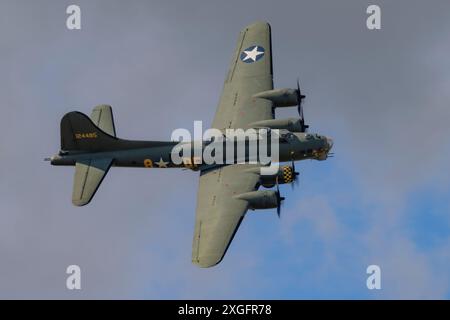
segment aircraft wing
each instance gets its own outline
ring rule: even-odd
[[[239,128],[246,129],[250,123],[264,120],[273,119],[272,102],[268,100],[251,98],[253,95],[259,92],[273,89],[273,76],[271,44],[271,29],[269,24],[265,22],[257,22],[246,27],[240,32],[237,44],[225,82],[220,100],[212,126],[214,128],[222,130],[229,128]]]
[[[248,208],[248,202],[234,198],[235,195],[256,190],[259,182],[259,175],[248,171],[257,165],[245,165],[235,164],[201,172],[199,185],[192,255],[193,263],[203,267],[212,267],[221,261],[225,254]],[[237,44],[225,82],[212,127],[218,129],[237,128],[248,129],[250,123],[269,119],[273,119],[272,101],[252,98],[254,94],[264,91],[273,89],[271,39],[271,32],[270,25],[265,22],[257,22],[246,27],[240,32]]]
[[[248,203],[244,200],[240,200],[232,197],[239,194],[256,190],[258,186],[259,179],[259,175],[255,173],[249,172],[249,169],[260,166],[256,165],[250,165],[234,164],[201,173],[199,184],[194,237],[193,242],[192,259],[193,263],[201,267],[210,267],[219,263],[224,256],[248,208]]]

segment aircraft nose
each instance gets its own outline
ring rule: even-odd
[[[333,146],[333,140],[329,137],[326,138],[328,147],[329,151]]]

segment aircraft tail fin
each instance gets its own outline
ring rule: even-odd
[[[61,150],[66,151],[81,151],[92,152],[113,150],[117,146],[117,142],[119,139],[114,136],[109,134],[94,124],[94,122],[86,115],[80,112],[75,111],[67,113],[62,119],[60,127],[61,133]],[[105,117],[98,115],[99,124],[107,122],[106,120],[102,121]],[[112,120],[112,112],[111,114],[111,122]],[[115,130],[111,133],[115,134]]]
[[[76,162],[72,198],[72,203],[77,206],[84,206],[90,202],[110,168],[114,159],[110,158],[106,158],[104,159],[90,159],[78,161]]]
[[[55,159],[51,160],[53,165],[73,165],[75,162],[75,172],[72,199],[73,204],[77,206],[82,206],[89,203],[115,160],[111,155],[116,151],[127,150],[137,148],[141,148],[158,147],[177,144],[175,142],[153,141],[143,141],[125,140],[117,138],[114,125],[111,106],[103,105],[94,108],[90,119],[86,114],[76,111],[70,112],[64,115],[61,121],[60,127],[61,133],[61,149],[60,156]],[[64,155],[68,154],[72,159],[68,162],[64,162]]]
[[[61,121],[60,127],[61,135],[61,150],[68,152],[74,151],[77,152],[87,152],[85,153],[123,150],[135,148],[140,148],[155,147],[176,144],[176,142],[156,141],[143,141],[125,140],[117,138],[114,125],[111,106],[102,105],[94,108],[90,119],[87,115],[77,111],[70,112],[64,115]]]

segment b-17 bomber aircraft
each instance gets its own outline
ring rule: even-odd
[[[122,167],[167,168],[187,168],[200,172],[192,254],[192,262],[201,267],[210,267],[219,263],[223,258],[248,209],[254,210],[276,208],[279,216],[280,203],[285,199],[281,196],[277,185],[296,182],[298,174],[295,170],[294,161],[308,159],[325,160],[329,156],[333,143],[331,139],[322,135],[309,133],[303,114],[302,102],[304,98],[297,81],[297,89],[273,89],[271,26],[265,22],[257,22],[244,28],[240,33],[212,126],[222,132],[226,142],[228,129],[264,129],[272,138],[265,141],[272,152],[274,136],[278,145],[278,162],[290,162],[286,165],[278,167],[270,174],[261,174],[263,168],[269,166],[258,161],[249,162],[249,150],[245,149],[244,159],[238,159],[233,155],[233,162],[206,164],[192,156],[195,147],[191,142],[182,142],[181,146],[187,146],[193,151],[186,156],[181,152],[182,162],[176,162],[173,158],[173,149],[180,146],[180,141],[136,141],[117,138],[111,106],[103,105],[95,107],[90,117],[78,112],[67,113],[61,120],[61,148],[59,153],[48,159],[52,165],[75,166],[72,201],[75,206],[83,206],[90,202],[111,166]],[[297,106],[299,118],[275,119],[275,108]],[[200,148],[204,151],[213,140],[200,142]],[[276,187],[276,190],[258,190],[261,186],[267,188]],[[248,146],[249,138],[243,145]]]

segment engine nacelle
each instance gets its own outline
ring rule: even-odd
[[[279,199],[276,192],[267,190],[260,191],[256,191],[240,194],[234,197],[249,202],[249,208],[254,210],[257,209],[264,209],[277,208],[279,204]]]
[[[266,99],[272,101],[275,107],[288,107],[295,106],[299,104],[297,90],[288,88],[283,88],[281,89],[276,89],[260,92],[254,95],[253,94],[253,98],[259,98]]]
[[[252,123],[249,125],[253,128],[261,128],[280,129],[284,129],[293,132],[304,132],[301,130],[303,130],[300,119],[298,118],[288,118],[286,119],[276,119],[260,121]]]
[[[279,169],[277,174],[273,175],[261,175],[260,177],[260,181],[261,185],[267,188],[271,188],[276,185],[278,178],[278,184],[282,184],[291,183],[295,180],[295,174],[293,167],[289,165],[285,165],[287,166],[281,166]]]

